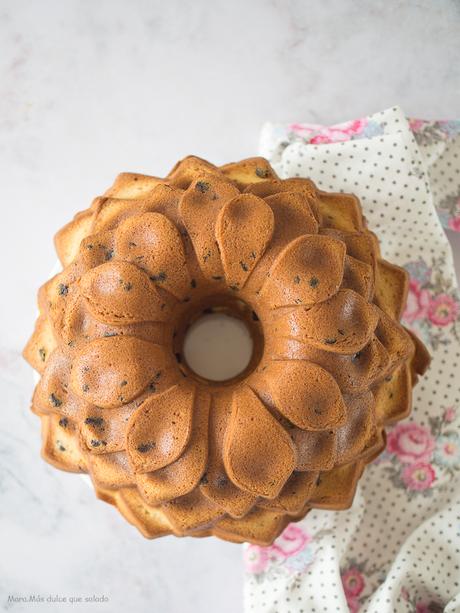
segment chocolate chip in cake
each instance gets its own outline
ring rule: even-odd
[[[155,443],[152,441],[147,441],[149,442],[142,443],[137,446],[137,451],[139,451],[141,453],[146,453],[153,449],[155,447]]]
[[[217,479],[217,486],[220,487],[225,487],[228,483],[228,478],[224,475],[219,475]]]
[[[265,178],[269,177],[269,171],[266,169],[262,169],[264,168],[257,167],[255,171],[255,174],[260,178]]]
[[[92,425],[96,427],[100,427],[104,424],[104,419],[101,417],[87,417],[84,423],[88,425]]]
[[[55,407],[60,407],[62,404],[62,400],[61,400],[53,393],[51,393],[49,397],[49,400],[51,404]]]
[[[210,184],[204,181],[198,181],[195,186],[195,189],[200,192],[203,193],[207,192],[209,190]]]
[[[150,280],[151,280],[154,282],[163,282],[166,280],[167,276],[165,272],[163,271],[162,271],[157,274],[153,275],[150,276]]]
[[[62,296],[64,296],[68,294],[68,290],[69,290],[68,286],[62,283],[59,283],[58,286],[58,294]]]

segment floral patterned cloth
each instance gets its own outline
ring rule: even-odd
[[[362,119],[330,127],[309,124],[265,125],[261,141],[261,154],[268,158],[282,177],[309,176],[323,189],[356,193],[363,205],[370,226],[380,237],[383,256],[407,268],[411,279],[407,306],[404,315],[405,324],[423,339],[434,358],[428,373],[415,389],[413,413],[409,419],[396,425],[388,434],[387,450],[365,470],[352,509],[343,512],[313,511],[302,521],[289,526],[271,547],[245,546],[245,607],[248,612],[290,613],[363,611],[367,613],[460,611],[460,304],[451,252],[443,227],[460,232],[460,122],[407,120],[398,107]]]

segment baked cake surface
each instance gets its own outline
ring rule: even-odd
[[[120,174],[111,188],[57,233],[55,243],[63,269],[39,290],[39,319],[23,354],[40,375],[31,408],[41,419],[43,435],[42,457],[60,469],[90,474],[97,496],[112,504],[148,538],[164,535],[216,536],[236,542],[271,543],[288,522],[302,518],[311,508],[342,509],[350,506],[361,471],[385,448],[385,426],[410,414],[412,387],[430,362],[425,347],[399,323],[407,293],[407,272],[381,258],[377,237],[368,229],[356,196],[321,192],[309,179],[279,179],[265,159],[254,158],[218,167],[191,155],[177,164],[165,179],[130,173]],[[255,350],[248,366],[237,378],[217,383],[202,379],[189,368],[181,351],[189,324],[210,311],[224,312],[244,320],[252,335]]]

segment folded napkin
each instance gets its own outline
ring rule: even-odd
[[[413,413],[409,419],[396,425],[388,434],[387,451],[366,469],[350,511],[312,511],[303,521],[291,524],[271,547],[245,546],[245,607],[248,612],[291,613],[361,611],[365,612],[460,611],[460,304],[450,247],[442,227],[460,231],[460,122],[408,120],[398,107],[361,119],[330,127],[307,124],[265,124],[262,133],[260,151],[273,165],[281,177],[311,177],[322,190],[353,192],[360,198],[369,226],[379,235],[383,257],[406,268],[411,275],[410,288],[404,323],[423,339],[434,359],[428,372],[415,389]]]

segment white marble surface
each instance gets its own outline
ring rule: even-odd
[[[398,104],[411,116],[443,118],[460,116],[460,10],[458,2],[443,0],[368,2],[359,0],[210,2],[83,0],[1,0],[0,5],[0,113],[1,239],[0,364],[2,408],[0,412],[0,608],[14,611],[31,610],[31,605],[5,603],[8,595],[106,596],[107,604],[34,604],[33,611],[65,611],[71,606],[81,611],[196,613],[206,611],[237,612],[242,610],[240,547],[211,540],[163,539],[152,542],[143,540],[112,508],[97,501],[81,478],[56,471],[39,460],[38,421],[27,410],[32,386],[31,373],[17,355],[32,329],[36,288],[45,280],[55,260],[51,237],[57,229],[110,183],[119,170],[133,170],[161,175],[180,157],[192,152],[220,163],[255,153],[259,129],[264,120],[340,121]],[[460,239],[454,238],[456,254],[460,261]]]

